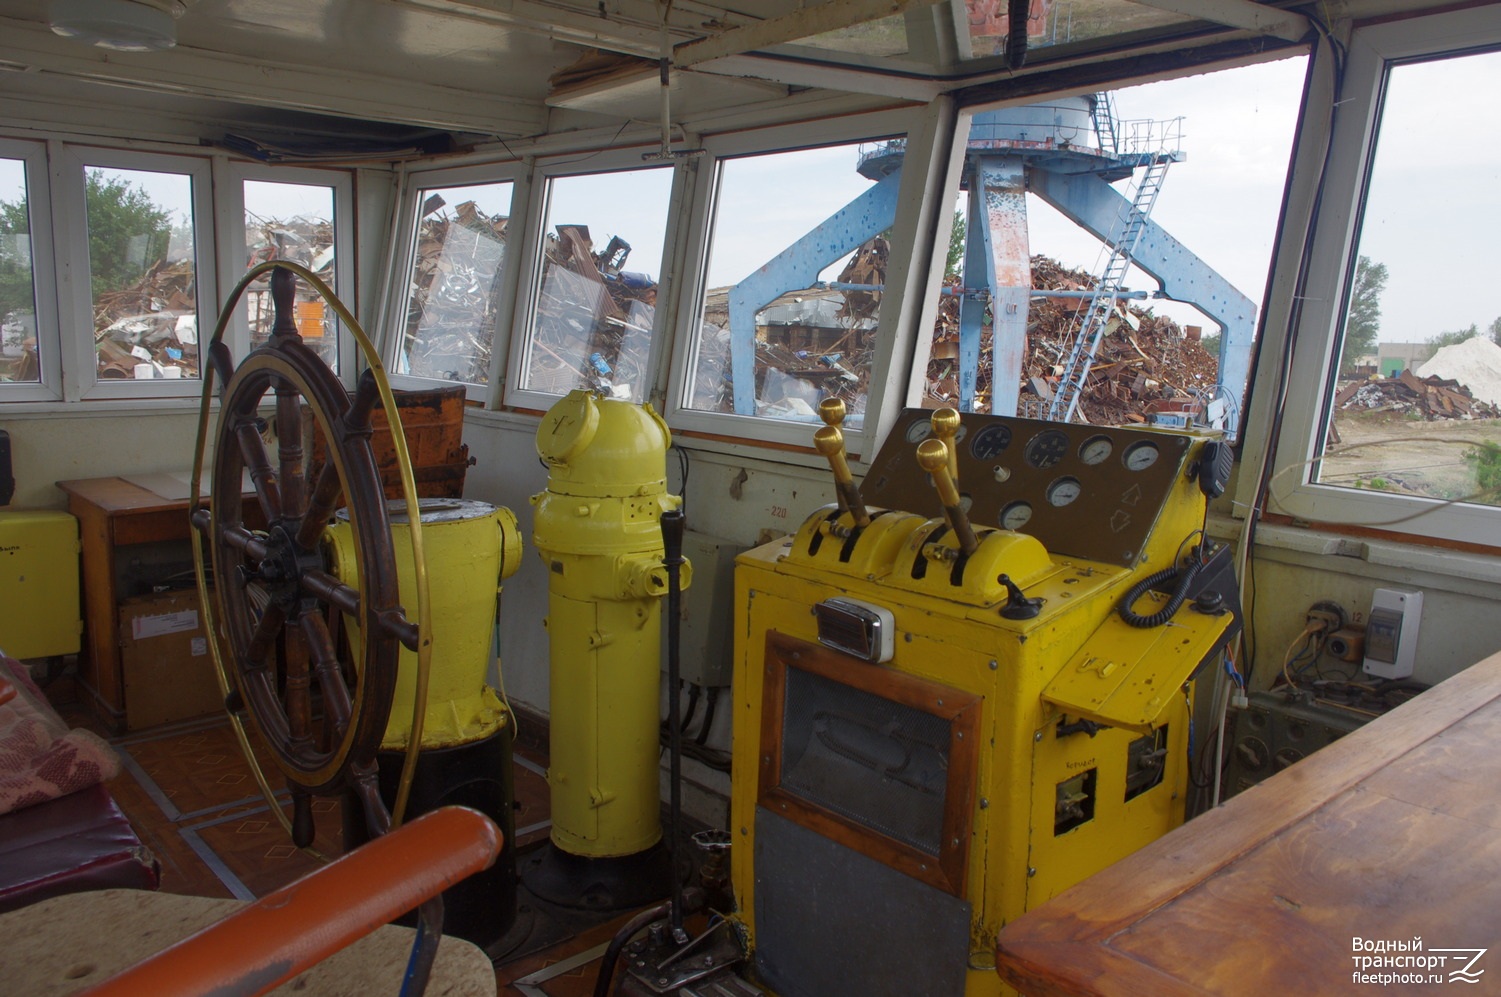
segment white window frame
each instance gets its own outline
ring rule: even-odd
[[[540,297],[545,237],[553,180],[583,176],[595,176],[647,169],[678,170],[674,164],[643,163],[640,148],[593,154],[564,155],[548,160],[539,160],[532,178],[523,256],[518,278],[525,281],[519,286],[511,325],[512,331],[503,402],[506,407],[547,411],[563,394],[521,387],[523,375],[532,357],[532,333]],[[665,355],[669,352],[665,342],[670,332],[663,328],[668,270],[676,250],[672,195],[678,177],[673,176],[663,220],[661,273],[657,275],[659,291],[641,400],[649,400]]]
[[[57,272],[70,274],[58,294],[64,364],[74,376],[65,381],[67,400],[166,398],[200,397],[200,379],[106,380],[98,378],[93,335],[93,303],[91,297],[84,172],[87,167],[188,175],[192,183],[195,283],[200,348],[206,345],[218,316],[214,198],[210,158],[128,151],[93,146],[67,145],[62,147],[60,181],[55,173],[54,196],[64,212],[56,227],[58,234]],[[205,350],[200,352],[200,378],[207,360]]]
[[[502,387],[499,383],[509,352],[511,329],[507,319],[513,315],[517,281],[517,253],[518,233],[526,231],[526,208],[529,192],[526,166],[522,161],[440,169],[410,170],[402,175],[397,207],[393,256],[376,327],[385,331],[386,344],[382,356],[392,387],[411,390],[430,390],[436,387],[464,384],[468,400],[487,406]],[[454,382],[398,372],[406,321],[408,299],[418,239],[417,197],[423,189],[477,185],[488,183],[511,183],[512,198],[503,263],[503,280],[500,300],[496,302],[498,320],[491,348],[490,384]]]
[[[31,245],[32,274],[38,362],[40,370],[40,382],[0,382],[0,403],[15,401],[56,401],[62,397],[62,371],[63,359],[60,347],[55,258],[53,239],[53,206],[50,188],[48,148],[44,143],[0,138],[0,158],[22,161],[27,188],[27,204]]]
[[[874,141],[895,136],[911,137],[918,129],[920,119],[915,112],[900,111],[880,114],[852,115],[845,118],[715,136],[703,142],[708,155],[699,164],[692,197],[693,208],[674,346],[667,419],[671,428],[713,436],[730,437],[748,443],[811,448],[814,431],[821,425],[730,413],[710,412],[687,406],[698,357],[699,333],[706,298],[710,243],[721,189],[722,165],[725,160],[826,146]],[[867,415],[878,414],[888,400],[900,405],[905,393],[905,372],[898,363],[883,377],[871,377],[866,402]],[[849,454],[873,455],[879,436],[875,418],[867,418],[859,429],[844,427],[846,449]],[[883,301],[877,336],[896,337],[899,315]],[[900,197],[908,197],[912,173],[904,173]],[[899,231],[894,237],[899,243],[903,237]]]
[[[1358,228],[1378,130],[1381,99],[1392,63],[1461,54],[1501,44],[1501,37],[1491,7],[1361,27],[1352,34],[1342,91],[1335,96],[1339,109],[1330,140],[1332,145],[1308,273],[1303,313],[1294,333],[1294,345],[1287,377],[1287,404],[1270,481],[1268,511],[1315,523],[1382,529],[1401,534],[1477,542],[1496,535],[1501,509],[1321,484],[1312,481],[1317,444],[1332,396],[1329,386],[1338,360],[1338,343],[1358,245]]]
[[[227,170],[230,192],[223,206],[224,215],[217,227],[219,239],[218,251],[224,278],[219,307],[245,271],[245,212],[244,185],[247,181],[333,188],[336,296],[354,313],[358,314],[355,256],[353,177],[348,171],[232,162]],[[355,386],[357,373],[366,366],[353,334],[336,314],[333,318],[336,332],[341,382],[351,389]],[[242,360],[251,347],[247,313],[243,295],[225,335],[236,358]]]

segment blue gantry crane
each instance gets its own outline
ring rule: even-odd
[[[1220,328],[1219,388],[1232,399],[1244,394],[1257,313],[1254,303],[1149,217],[1169,165],[1182,159],[1171,122],[1120,122],[1109,94],[1099,93],[976,114],[972,120],[963,175],[968,197],[959,344],[960,409],[974,411],[983,322],[988,310],[993,332],[991,412],[1012,414],[1018,407],[1029,298],[1044,293],[1032,290],[1025,193],[1032,192],[1104,243],[1107,258],[1073,338],[1048,415],[1065,421],[1072,417],[1098,345],[1121,298],[1145,296],[1124,290],[1126,273],[1133,264],[1159,283],[1158,297],[1193,304]],[[731,289],[729,300],[732,371],[754,371],[757,313],[785,292],[815,286],[820,271],[893,225],[905,143],[897,139],[863,154],[857,169],[875,184]],[[734,411],[755,414],[754,377],[734,377]],[[1234,435],[1238,412],[1225,412],[1225,428]],[[1124,194],[1114,184],[1129,177],[1134,181]]]

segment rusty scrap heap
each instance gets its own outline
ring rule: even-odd
[[[1431,376],[1422,379],[1409,370],[1404,370],[1394,377],[1353,381],[1341,387],[1334,398],[1336,407],[1343,410],[1387,411],[1418,415],[1425,420],[1494,418],[1501,414],[1497,407],[1475,398],[1470,388],[1451,378]]]
[[[1172,319],[1123,303],[1102,339],[1080,398],[1076,421],[1112,425],[1146,421],[1146,414],[1158,408],[1174,407],[1208,395],[1217,381],[1217,359],[1195,339],[1188,337]],[[1036,297],[1030,303],[1023,371],[1021,415],[1042,412],[1054,394],[1089,298]],[[946,295],[941,302],[927,374],[926,407],[958,403],[958,347],[960,298]],[[1070,269],[1043,255],[1031,259],[1034,290],[1091,291],[1096,279],[1086,271]],[[987,411],[991,393],[991,327],[988,320],[983,327],[975,407]]]

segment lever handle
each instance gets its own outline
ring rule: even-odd
[[[935,411],[931,417],[930,423],[933,436],[940,440],[946,445],[948,453],[947,457],[949,474],[957,489],[959,481],[957,451],[955,440],[961,424],[961,417],[957,410],[951,407],[945,407]]]
[[[818,412],[821,419],[826,425],[837,429],[841,428],[847,413],[845,403],[837,397],[826,397],[819,403]]]
[[[869,525],[870,517],[848,466],[842,432],[836,425],[825,425],[816,431],[814,437],[815,447],[829,461],[836,483],[836,493],[840,508],[851,513],[856,527],[863,528]],[[842,417],[843,404],[837,403]]]
[[[961,506],[961,499],[956,485],[949,471],[949,447],[940,439],[931,437],[918,445],[917,460],[922,469],[932,476],[947,520],[958,540],[960,553],[967,558],[978,546],[978,541],[966,514]]]

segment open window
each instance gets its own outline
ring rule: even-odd
[[[1493,428],[1501,397],[1501,347],[1496,344],[1501,291],[1475,271],[1491,256],[1501,205],[1490,155],[1469,136],[1489,135],[1501,127],[1490,84],[1501,71],[1501,41],[1490,18],[1472,10],[1418,21],[1376,25],[1355,31],[1333,124],[1333,143],[1288,378],[1287,412],[1270,481],[1270,510],[1313,522],[1353,525],[1415,535],[1481,542],[1496,532],[1501,433]]]
[[[308,268],[351,308],[356,306],[352,274],[352,186],[348,174],[334,171],[281,168],[243,168],[237,172],[243,203],[243,227],[237,245],[242,246],[239,263],[247,268],[273,259],[287,260]],[[356,365],[353,341],[332,309],[315,290],[299,280],[294,316],[304,342],[328,363],[331,369],[350,385]],[[253,283],[244,294],[240,319],[248,328],[249,349],[258,348],[269,339],[274,319],[267,274]]]

